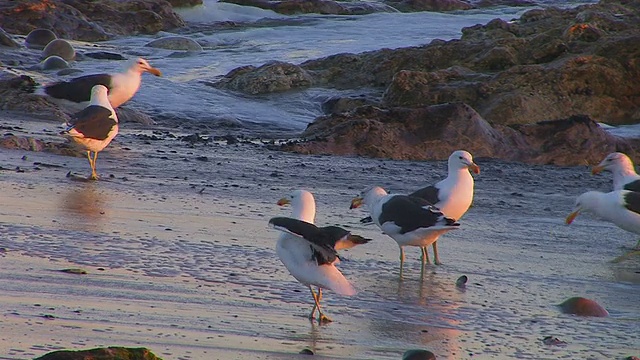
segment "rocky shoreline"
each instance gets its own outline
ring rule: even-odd
[[[496,20],[464,29],[462,38],[449,41],[435,40],[424,46],[391,50],[385,49],[358,54],[339,54],[298,64],[271,62],[258,67],[246,66],[238,68],[208,85],[225,90],[254,95],[302,91],[310,87],[348,89],[357,95],[331,99],[322,105],[327,114],[314,120],[300,136],[301,140],[270,148],[309,154],[332,154],[419,160],[445,158],[453,149],[466,148],[477,156],[540,164],[579,165],[596,161],[611,151],[623,151],[635,158],[638,140],[614,137],[596,124],[602,122],[613,125],[634,124],[640,122],[640,47],[633,45],[640,43],[640,5],[636,2],[621,0],[603,0],[597,4],[568,9],[549,8],[526,11],[520,19],[510,21]],[[52,27],[59,37],[97,41],[127,34],[150,33],[184,27],[184,21],[172,10],[172,6],[193,6],[199,2],[176,3],[157,0],[87,3],[68,0],[32,1],[0,2],[0,22],[6,24],[3,45],[14,43],[0,58],[3,70],[0,79],[0,108],[33,114],[46,113],[63,122],[67,115],[55,105],[27,92],[34,80],[15,71],[40,60],[34,53],[23,49],[22,36],[35,27]],[[130,111],[121,118],[150,124],[154,121],[142,113]],[[142,13],[150,16],[136,16],[136,21],[130,21],[128,15]],[[20,21],[6,22],[8,16],[19,16]],[[7,139],[2,144],[25,143]],[[27,146],[34,149],[47,146]]]

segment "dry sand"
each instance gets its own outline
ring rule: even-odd
[[[0,149],[0,324],[0,359],[29,359],[57,349],[82,349],[108,345],[145,346],[164,359],[274,359],[305,358],[297,352],[308,347],[322,359],[398,359],[407,348],[428,348],[441,359],[616,359],[640,354],[640,259],[636,257],[617,264],[610,261],[633,247],[638,237],[582,214],[571,227],[563,222],[578,194],[589,189],[609,189],[610,176],[590,176],[588,167],[563,168],[509,163],[476,158],[483,171],[477,178],[474,206],[461,221],[463,227],[441,238],[439,247],[444,266],[431,266],[424,280],[420,281],[418,248],[408,248],[404,280],[398,278],[398,252],[396,244],[372,226],[360,226],[361,210],[348,210],[350,199],[367,185],[377,184],[395,192],[408,191],[445,176],[446,162],[417,162],[287,154],[268,150],[263,145],[210,143],[192,146],[175,138],[176,130],[154,128],[156,140],[146,140],[139,134],[152,135],[152,131],[125,124],[115,142],[98,157],[99,182],[72,181],[65,173],[90,174],[87,159],[23,151]],[[279,198],[296,188],[305,188],[316,194],[319,224],[339,224],[375,241],[346,252],[340,268],[359,290],[355,297],[342,297],[327,291],[323,303],[333,323],[317,326],[305,318],[312,305],[308,291],[288,274],[274,253],[277,231],[266,228],[271,216],[288,215],[290,210],[274,205]],[[3,133],[24,133],[40,138],[55,139],[56,124],[0,112]],[[554,305],[571,296],[589,297],[608,308],[609,318],[583,318],[561,314]],[[568,343],[564,346],[545,346],[540,339],[552,335]],[[456,279],[465,273],[470,279],[466,289],[455,288]],[[69,267],[88,270],[85,276],[58,271]]]

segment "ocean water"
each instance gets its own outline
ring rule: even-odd
[[[341,93],[335,89],[313,88],[288,93],[251,96],[216,89],[205,85],[235,68],[246,65],[258,66],[274,60],[296,63],[340,53],[358,53],[385,48],[397,48],[427,44],[434,39],[448,40],[460,37],[462,28],[500,18],[510,21],[531,8],[515,7],[500,7],[449,13],[422,12],[416,13],[381,13],[353,16],[335,16],[311,14],[287,16],[256,8],[205,0],[204,6],[178,10],[188,24],[188,28],[176,30],[179,35],[190,37],[204,46],[204,52],[192,53],[144,47],[150,40],[173,34],[164,32],[153,36],[127,37],[99,44],[102,49],[122,53],[128,57],[143,56],[165,73],[161,79],[145,75],[142,88],[129,105],[147,112],[153,116],[214,123],[218,121],[257,124],[263,127],[299,131],[321,114],[322,100]],[[120,61],[91,60],[78,62],[75,66],[88,72],[115,71],[126,66]],[[545,1],[547,5],[574,6],[595,1]],[[220,26],[231,21],[237,26]]]

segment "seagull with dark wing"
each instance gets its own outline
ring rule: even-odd
[[[473,200],[474,192],[474,179],[470,171],[476,174],[480,174],[480,168],[473,160],[472,156],[469,152],[462,150],[456,150],[448,157],[448,174],[446,178],[433,185],[424,187],[413,192],[409,196],[421,198],[438,208],[446,217],[459,221],[469,208]],[[432,244],[434,255],[434,262],[437,266],[441,264],[438,253],[437,245],[437,241]],[[422,251],[424,256],[426,256],[426,264],[430,263],[426,246]],[[362,224],[372,222],[371,216],[361,219]]]
[[[400,194],[388,194],[382,187],[374,186],[363,191],[360,196],[353,199],[351,203],[351,208],[358,208],[364,204],[368,209],[374,223],[387,235],[396,241],[400,249],[400,276],[402,276],[404,260],[404,246],[416,246],[422,249],[422,263],[421,272],[424,276],[426,257],[426,248],[435,242],[442,234],[458,228],[459,224],[453,219],[447,217],[437,208],[424,199]]]
[[[67,81],[61,81],[46,85],[36,90],[36,94],[43,95],[58,104],[79,110],[85,107],[90,100],[91,90],[95,85],[102,85],[108,88],[109,92],[108,98],[110,103],[113,108],[117,108],[133,97],[138,90],[141,84],[141,77],[144,72],[148,72],[156,76],[161,76],[161,72],[157,69],[151,66],[148,61],[142,58],[139,58],[131,62],[127,70],[121,73],[109,74],[105,73],[88,75],[77,77]]]
[[[592,168],[592,174],[598,174],[603,171],[610,171],[613,175],[613,190],[621,190],[640,191],[640,175],[637,174],[632,161],[626,154],[619,152],[615,152],[608,155],[597,165]]]
[[[350,248],[354,246],[366,243],[371,240],[352,234],[346,230],[336,226],[317,227],[314,223],[315,217],[315,199],[310,192],[303,190],[295,190],[287,197],[278,200],[278,205],[292,204],[292,217],[275,217],[269,220],[269,225],[284,232],[279,237],[276,247],[276,252],[279,258],[294,278],[309,288],[315,304],[308,318],[313,319],[317,310],[319,323],[332,321],[322,311],[320,307],[320,301],[322,297],[322,289],[329,289],[341,295],[353,295],[357,292],[335,265],[339,262],[338,250]],[[318,294],[313,290],[312,286],[318,287]]]
[[[87,155],[92,171],[90,179],[97,180],[96,163],[98,152],[102,151],[113,139],[118,133],[118,119],[115,112],[108,99],[108,88],[102,85],[96,85],[91,90],[91,97],[89,106],[72,116],[65,129],[61,134],[83,148],[87,151]]]

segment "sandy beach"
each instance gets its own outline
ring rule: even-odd
[[[83,349],[110,345],[147,347],[163,359],[300,359],[299,350],[311,348],[320,359],[399,359],[406,349],[427,348],[443,359],[617,359],[640,354],[640,256],[616,263],[610,261],[628,251],[637,241],[636,236],[583,214],[570,227],[563,223],[577,195],[587,190],[608,190],[611,185],[610,175],[592,176],[588,166],[565,168],[476,159],[483,172],[476,178],[475,204],[461,221],[461,229],[443,236],[438,243],[443,266],[432,266],[421,281],[418,248],[408,248],[404,280],[398,278],[398,248],[374,226],[360,226],[361,210],[349,210],[350,199],[368,185],[378,184],[394,192],[406,192],[445,177],[445,161],[419,162],[289,154],[268,149],[258,140],[228,145],[225,141],[191,145],[178,137],[191,134],[160,124],[152,129],[125,123],[115,141],[98,157],[97,168],[103,179],[96,182],[74,181],[66,173],[89,175],[87,158],[2,149],[0,153],[0,359],[29,359],[57,349]],[[375,241],[345,252],[340,268],[359,291],[354,297],[342,297],[327,291],[323,300],[325,311],[335,322],[319,326],[305,318],[312,305],[309,292],[289,275],[274,253],[278,232],[267,227],[269,217],[289,214],[290,209],[276,206],[277,199],[298,187],[312,191],[317,198],[317,224],[338,224]],[[55,134],[58,124],[0,111],[2,132],[62,142]],[[585,318],[561,314],[555,305],[574,295],[596,300],[611,313],[608,318]],[[561,346],[543,345],[541,338],[554,335],[568,344]],[[463,274],[470,278],[466,289],[456,288],[456,279]],[[71,267],[87,270],[85,275],[60,272]]]

